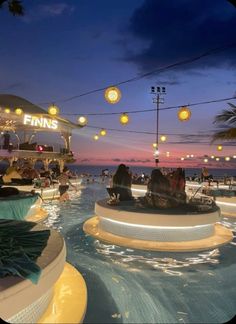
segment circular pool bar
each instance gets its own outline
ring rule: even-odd
[[[84,227],[85,232],[100,240],[114,244],[140,249],[166,251],[188,251],[203,250],[216,247],[231,241],[233,237],[231,231],[222,225],[218,224],[220,220],[220,209],[214,204],[211,206],[207,205],[191,206],[186,205],[182,207],[167,209],[156,209],[140,206],[135,201],[121,202],[117,206],[107,204],[107,198],[96,202],[95,207],[95,212],[96,216],[85,222]]]

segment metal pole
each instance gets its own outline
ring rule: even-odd
[[[159,137],[159,133],[158,135],[159,131],[159,106],[160,96],[161,95],[157,94],[156,110],[156,141],[157,147],[156,147],[159,152],[159,142],[158,144]],[[155,156],[155,162],[157,168],[158,166],[159,160],[159,156]]]

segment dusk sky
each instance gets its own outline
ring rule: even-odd
[[[166,94],[160,108],[185,105],[227,98],[236,97],[236,7],[226,0],[128,0],[110,1],[106,0],[30,1],[22,1],[26,14],[22,17],[14,17],[5,9],[0,10],[1,23],[0,72],[0,93],[20,96],[46,109],[53,101],[60,109],[61,115],[73,121],[79,116],[91,113],[125,112],[155,108],[150,91],[151,86],[166,86]],[[88,127],[73,132],[72,147],[79,164],[116,164],[123,162],[132,165],[154,166],[152,142],[155,142],[156,122],[156,111],[129,114],[130,123],[123,127],[119,122],[119,115],[104,115],[88,116]],[[236,99],[206,104],[191,106],[192,117],[188,122],[180,122],[177,117],[177,109],[160,110],[160,134],[166,134],[169,140],[159,146],[161,166],[202,166],[204,155],[232,156],[236,154],[236,142],[225,144],[221,153],[217,152],[217,142],[211,146],[210,134],[218,128],[213,123],[215,115],[229,107],[227,101],[236,104]],[[197,57],[211,50],[226,46],[225,50],[221,50],[187,64],[181,64],[174,68],[164,69],[148,76],[118,86],[123,96],[118,104],[111,105],[104,100],[104,91],[98,91],[84,96],[80,95],[93,90],[104,88],[149,72],[164,68],[169,65]],[[106,136],[94,142],[93,137],[102,128],[108,129]],[[235,167],[236,159],[230,159],[234,162],[222,162],[221,166]],[[60,135],[52,139],[49,134],[48,143],[60,143]],[[196,158],[179,161],[188,154],[193,154]],[[132,133],[125,131],[148,132],[153,134]],[[166,151],[170,151],[170,158],[166,157]],[[215,161],[211,166],[217,166]]]

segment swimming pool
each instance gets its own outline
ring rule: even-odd
[[[104,184],[93,183],[87,185],[76,193],[71,192],[72,201],[62,204],[53,201],[46,203],[44,207],[48,210],[49,216],[45,224],[60,231],[66,240],[67,250],[67,260],[77,268],[84,277],[88,290],[88,303],[87,312],[84,323],[222,323],[230,320],[236,314],[236,240],[222,247],[204,252],[178,253],[154,252],[135,250],[102,243],[85,234],[82,229],[83,222],[94,215],[94,202],[108,196]],[[236,218],[224,218],[222,223],[236,232]]]

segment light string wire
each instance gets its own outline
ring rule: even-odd
[[[80,115],[93,116],[97,116],[112,115],[116,115],[124,113],[132,114],[139,113],[143,113],[147,112],[156,111],[156,108],[151,108],[153,109],[134,110],[129,111],[125,110],[124,112],[124,110],[117,112],[96,113],[64,113],[60,115],[76,116]],[[216,99],[205,101],[195,103],[185,104],[173,106],[159,108],[159,110],[166,110],[177,109],[181,107],[186,106],[191,107],[205,104],[209,104],[219,102],[236,99],[236,96],[233,96],[231,97]]]
[[[109,86],[103,87],[88,91],[84,93],[72,96],[64,99],[58,100],[53,100],[54,103],[62,102],[66,102],[85,96],[98,92],[103,91],[107,89],[110,86],[118,86],[145,78],[153,74],[159,73],[179,66],[189,64],[199,60],[205,57],[209,56],[213,54],[219,53],[228,49],[236,47],[236,43],[235,42],[229,44],[212,49],[209,50],[199,55],[192,58],[187,59],[159,68],[153,70],[143,74],[135,76],[135,77],[109,85]],[[47,103],[41,103],[42,105],[45,104],[50,104],[51,102],[50,103],[46,102]]]

